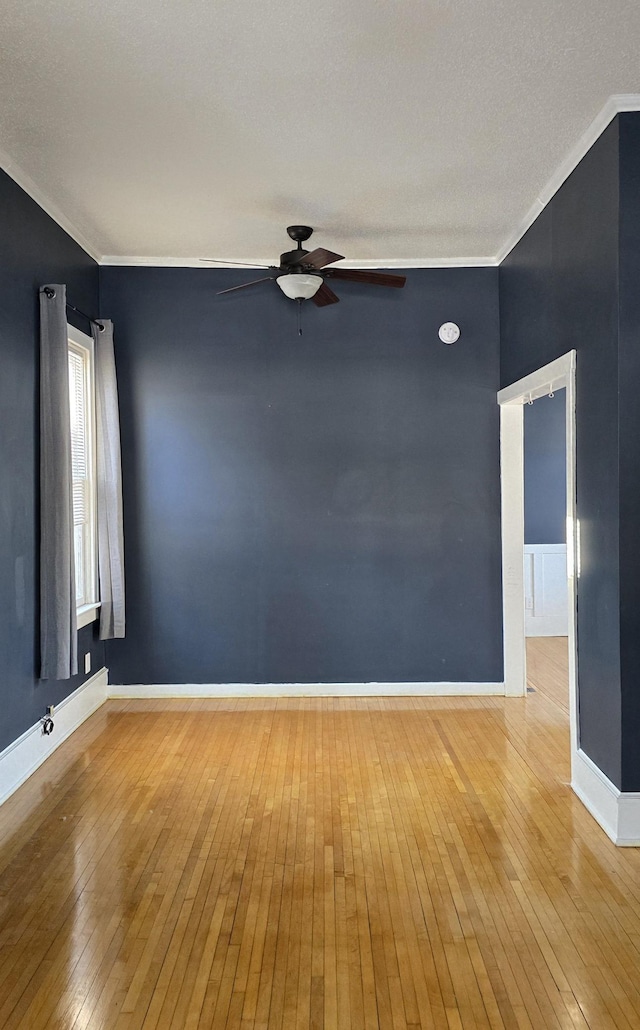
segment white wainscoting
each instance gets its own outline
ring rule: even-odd
[[[529,637],[542,636],[566,636],[568,632],[568,604],[567,549],[566,544],[526,544],[524,549],[525,617],[525,635]]]

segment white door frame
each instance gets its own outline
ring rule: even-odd
[[[578,712],[576,634],[577,600],[576,584],[579,573],[579,528],[576,518],[575,374],[577,353],[573,350],[500,391],[497,396],[500,407],[500,435],[503,593],[503,635],[505,694],[509,696],[526,696],[525,602],[524,587],[524,404],[558,389],[566,388],[566,465],[569,691],[572,779],[578,748]]]

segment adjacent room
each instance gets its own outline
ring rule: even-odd
[[[600,1030],[640,1028],[640,550],[640,347],[640,8],[625,1],[552,4],[293,1],[107,5],[5,1],[0,24],[0,1025],[7,1030],[308,1030]]]

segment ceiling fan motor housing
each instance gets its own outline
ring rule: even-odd
[[[310,252],[300,245],[311,237],[313,230],[310,226],[300,225],[287,226],[287,233],[291,239],[298,243],[297,249],[280,254],[280,263],[281,267],[291,267],[301,264],[302,258]]]
[[[281,267],[294,267],[300,264],[304,256],[308,254],[310,251],[300,248],[280,254],[280,263]]]

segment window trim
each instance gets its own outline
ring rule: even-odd
[[[98,613],[102,603],[98,601],[86,604],[77,608],[76,611],[76,616],[77,630],[96,621],[98,617]]]
[[[99,593],[97,532],[97,474],[96,429],[95,378],[94,342],[93,338],[67,323],[68,351],[82,354],[84,360],[88,354],[87,425],[91,471],[88,506],[89,510],[89,550],[92,558],[90,571],[90,601],[76,607],[77,628],[79,629],[97,620],[100,606]]]

